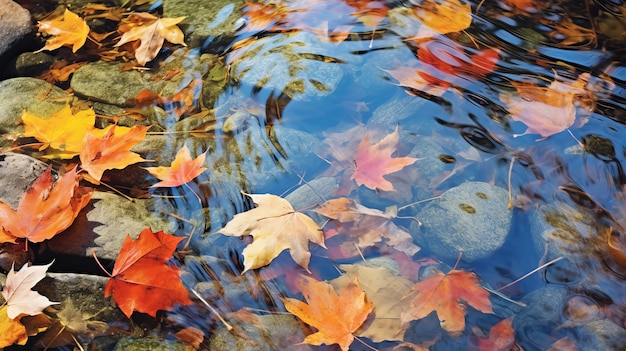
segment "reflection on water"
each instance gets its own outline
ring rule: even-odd
[[[581,346],[601,345],[587,340],[609,320],[616,331],[607,332],[607,338],[623,337],[626,318],[626,177],[623,164],[626,157],[625,4],[615,1],[533,1],[529,0],[467,1],[286,0],[244,3],[242,11],[244,21],[233,37],[206,39],[207,46],[174,53],[168,60],[186,59],[178,92],[165,99],[156,94],[137,95],[133,103],[140,115],[150,110],[169,154],[188,144],[194,157],[206,151],[208,171],[184,187],[150,190],[151,195],[167,197],[175,206],[180,225],[177,235],[191,235],[189,252],[181,254],[187,273],[186,282],[230,320],[250,324],[249,310],[267,312],[283,311],[282,296],[298,296],[293,284],[297,273],[307,273],[284,252],[267,267],[243,273],[242,251],[252,238],[229,238],[215,233],[236,215],[255,206],[243,193],[269,193],[283,196],[295,190],[312,189],[305,198],[292,199],[306,211],[339,194],[384,213],[408,231],[420,233],[417,216],[429,201],[466,182],[484,182],[507,190],[509,211],[513,212],[513,227],[500,248],[474,261],[461,256],[457,263],[442,258],[427,244],[421,251],[399,252],[386,239],[343,256],[312,247],[311,275],[330,281],[339,275],[338,265],[385,258],[403,276],[422,279],[433,266],[447,271],[453,266],[476,273],[491,291],[495,315],[468,314],[466,331],[459,339],[447,335],[433,315],[411,323],[406,340],[437,349],[466,349],[500,320],[512,317],[518,345],[525,349],[548,349],[566,337]],[[396,129],[400,137],[390,155],[420,159],[401,172],[383,176],[397,187],[393,190],[355,185],[351,172],[360,166],[355,159],[363,139],[379,142]],[[221,324],[205,310],[193,305],[168,315],[170,323],[195,327],[209,334]],[[230,3],[220,10],[209,29],[238,10]],[[563,258],[514,285],[508,284],[549,261]],[[278,347],[282,341],[265,333],[259,342]],[[321,191],[310,184],[333,179],[331,190]],[[397,346],[390,342],[375,345],[382,350]],[[368,347],[354,342],[353,349],[364,350]],[[170,156],[147,154],[160,161]]]

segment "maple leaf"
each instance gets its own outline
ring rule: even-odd
[[[471,11],[471,7],[469,3],[462,3],[458,0],[446,0],[440,1],[426,0],[419,5],[413,8],[413,14],[428,28],[420,28],[420,33],[416,33],[416,37],[421,38],[433,36],[437,34],[444,34],[458,32],[468,28],[472,22]]]
[[[289,12],[282,2],[270,2],[266,4],[259,4],[246,1],[245,10],[245,15],[248,19],[246,26],[240,30],[243,31],[254,31],[271,30],[277,22],[284,20],[288,12]]]
[[[459,270],[452,270],[446,275],[436,269],[434,274],[414,285],[415,294],[412,299],[410,308],[403,313],[401,317],[404,324],[412,320],[424,318],[433,311],[436,311],[442,328],[454,336],[460,335],[465,327],[465,312],[468,304],[480,312],[493,313],[489,299],[489,292],[480,286],[478,278],[471,272]]]
[[[20,323],[19,319],[13,319],[8,317],[7,312],[8,306],[4,305],[5,306],[0,307],[0,349],[14,344],[23,345],[27,343],[28,337],[25,326]]]
[[[342,224],[338,227],[340,233],[345,233],[350,237],[356,239],[357,248],[364,249],[374,245],[383,242],[399,251],[405,252],[408,256],[412,256],[421,249],[414,244],[411,235],[407,232],[394,224],[392,221],[397,215],[392,208],[385,212],[375,209],[368,208],[347,198],[330,199],[315,211]],[[348,247],[351,251],[357,251],[351,243]],[[358,251],[353,253],[357,255]]]
[[[115,264],[111,277],[107,282],[104,293],[106,297],[112,295],[118,306],[129,319],[133,311],[143,312],[155,317],[158,310],[171,310],[176,304],[185,305],[191,304],[188,294],[179,277],[180,272],[177,267],[169,266],[165,264],[173,254],[177,245],[183,238],[174,236],[161,231],[153,232],[149,227],[141,231],[137,240],[132,240],[129,235],[125,239]]]
[[[145,160],[138,154],[130,151],[131,148],[143,140],[149,127],[145,126],[133,126],[125,133],[119,136],[115,131],[118,126],[112,125],[101,138],[89,132],[85,137],[84,143],[86,146],[81,150],[80,154],[81,168],[87,171],[93,179],[99,182],[105,170],[112,169],[122,169],[127,166]]]
[[[73,52],[75,52],[84,45],[90,30],[90,29],[86,22],[77,15],[69,10],[67,8],[62,17],[46,21],[42,21],[38,22],[39,32],[54,36],[47,40],[45,46],[41,49],[34,52],[40,52],[44,50],[54,50],[63,46],[71,46]]]
[[[246,212],[235,215],[236,216],[217,232],[229,236],[237,236],[252,235],[254,239],[243,251],[245,271],[267,265],[284,250],[288,249],[292,258],[299,265],[307,270],[311,255],[308,248],[309,241],[324,247],[324,238],[321,228],[309,217],[302,213],[295,211],[288,201],[278,196],[270,194],[244,194],[250,197],[257,207]]]
[[[149,13],[142,12],[140,13],[134,13],[125,21],[126,26],[120,26],[119,31],[124,33],[119,42],[114,46],[118,47],[126,43],[139,40],[140,44],[134,51],[135,58],[142,66],[155,58],[162,47],[165,40],[173,44],[180,44],[186,46],[184,42],[184,34],[177,24],[184,20],[186,16],[174,18],[160,18]]]
[[[360,143],[354,155],[354,172],[350,178],[356,181],[357,185],[363,185],[373,190],[390,191],[395,190],[393,186],[388,180],[384,179],[385,175],[396,172],[413,163],[419,159],[408,157],[391,157],[396,150],[399,137],[398,128],[396,127],[395,131],[385,137],[375,144],[371,143],[367,134]]]
[[[368,299],[374,306],[373,313],[363,325],[357,330],[356,335],[366,337],[375,342],[381,342],[387,340],[394,340],[403,341],[406,329],[401,324],[400,317],[403,312],[409,308],[409,300],[404,298],[411,290],[413,284],[409,279],[392,274],[387,268],[345,264],[338,267],[347,273],[329,282],[338,290],[357,279]]]
[[[33,137],[44,144],[39,149],[40,151],[49,147],[53,149],[54,155],[60,158],[71,158],[79,154],[84,145],[83,140],[87,130],[94,129],[95,119],[95,112],[91,109],[80,111],[73,115],[68,103],[63,108],[46,119],[36,116],[23,110],[22,117],[22,121],[25,127],[23,135]]]
[[[160,166],[158,167],[145,167],[152,175],[161,180],[161,181],[151,186],[153,187],[176,187],[189,182],[208,169],[204,167],[201,167],[205,161],[206,153],[203,153],[196,158],[192,160],[189,150],[185,144],[177,153],[174,160],[171,164],[171,167]]]
[[[2,293],[8,307],[6,311],[7,315],[10,319],[14,319],[23,314],[33,316],[39,314],[46,308],[56,303],[51,301],[46,297],[30,289],[46,276],[46,272],[51,264],[40,266],[29,266],[26,264],[16,273],[13,265],[7,276],[6,282]]]
[[[382,70],[390,75],[399,82],[394,85],[396,85],[408,88],[412,90],[422,91],[433,96],[442,96],[447,90],[449,83],[441,80],[433,81],[429,81],[422,73],[420,69],[408,67],[397,67],[399,68],[388,70],[380,69]],[[406,91],[410,95],[416,95],[410,91]]]
[[[318,332],[307,336],[303,342],[311,345],[332,344],[338,344],[343,351],[347,351],[354,338],[354,333],[363,323],[373,309],[373,303],[366,301],[365,293],[361,289],[359,282],[355,279],[344,287],[338,295],[331,284],[314,280],[303,276],[299,287],[307,303],[287,297],[282,299],[286,309],[306,323],[316,328]]]
[[[507,94],[501,94],[500,98],[507,106],[509,112],[514,120],[523,122],[528,128],[524,134],[538,134],[545,137],[561,132],[573,125],[576,121],[577,103],[584,96],[589,100],[593,100],[593,94],[584,88],[587,82],[585,76],[581,76],[577,81],[566,83],[555,80],[547,87],[541,87],[527,82],[511,82],[517,91],[517,95]],[[591,106],[585,106],[585,114],[591,113]],[[587,122],[581,118],[581,124]]]
[[[92,194],[92,190],[79,186],[76,177],[77,172],[75,168],[63,175],[55,182],[50,168],[43,172],[25,193],[16,210],[4,203],[0,202],[0,221],[5,235],[0,235],[0,239],[4,242],[14,242],[18,238],[24,238],[32,242],[40,242],[50,238],[63,231],[71,225],[81,209],[87,204]]]
[[[343,0],[347,5],[357,10],[351,15],[357,17],[360,22],[367,26],[375,27],[386,17],[388,10],[386,3],[382,1],[370,0]]]
[[[488,338],[478,338],[478,350],[483,351],[507,351],[516,350],[515,343],[515,331],[512,326],[512,319],[504,319],[491,328]]]

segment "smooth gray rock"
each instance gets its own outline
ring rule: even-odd
[[[27,76],[32,77],[40,75],[45,70],[50,68],[56,59],[54,56],[46,52],[26,52],[19,55],[16,60],[15,65],[15,70],[18,76]]]
[[[29,35],[33,30],[32,21],[30,13],[16,2],[9,0],[0,0],[0,57],[7,55],[14,51],[21,41]]]
[[[462,251],[464,260],[471,261],[486,257],[503,245],[511,228],[512,212],[507,209],[507,191],[499,187],[482,182],[466,182],[443,193],[439,199],[434,200],[427,205],[416,215],[422,223],[421,231],[416,230],[416,226],[412,225],[412,234],[416,242],[423,247],[429,247],[433,254],[442,259],[455,260]]]
[[[0,116],[0,134],[9,133],[18,133],[23,131],[23,126],[17,124],[24,110],[41,117],[46,117],[60,110],[70,100],[71,96],[63,90],[44,81],[36,78],[19,77],[0,81]]]
[[[185,351],[189,345],[176,340],[169,340],[153,338],[130,336],[126,336],[121,338],[115,347],[113,351],[144,351],[148,350],[153,351]]]
[[[25,192],[40,175],[48,168],[47,164],[29,156],[8,152],[0,154],[0,201],[5,203],[16,209]]]

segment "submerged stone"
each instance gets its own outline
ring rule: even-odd
[[[472,261],[489,256],[504,244],[511,227],[512,213],[507,206],[507,192],[502,188],[481,182],[467,182],[449,190],[442,194],[440,198],[428,203],[416,216],[422,223],[421,231],[413,230],[412,234],[415,240],[419,245],[427,247],[436,255],[444,259],[455,260],[462,251],[463,260]]]

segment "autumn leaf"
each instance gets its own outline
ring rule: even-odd
[[[7,275],[5,286],[3,287],[2,294],[8,307],[6,311],[7,315],[10,319],[14,319],[21,315],[28,315],[33,316],[39,314],[46,308],[56,303],[51,301],[46,297],[30,289],[46,276],[47,270],[52,263],[47,265],[37,266],[29,266],[26,264],[16,273],[13,266]]]
[[[314,211],[317,212],[340,223],[337,227],[339,233],[345,233],[349,238],[354,240],[359,249],[364,249],[372,246],[378,243],[385,243],[389,246],[410,256],[412,256],[421,249],[414,244],[411,235],[407,232],[394,224],[392,221],[397,215],[394,210],[396,208],[391,208],[384,212],[376,209],[368,208],[358,203],[347,198],[330,199]],[[345,246],[346,252],[352,252],[358,256],[352,240]]]
[[[431,79],[430,81],[422,74],[420,68],[404,67],[398,67],[398,68],[387,70],[381,69],[385,72],[392,76],[396,80],[399,82],[394,84],[411,89],[406,92],[410,95],[416,95],[411,91],[421,91],[434,96],[442,96],[447,90],[449,83],[438,80],[434,82]],[[436,84],[442,82],[445,84]]]
[[[246,1],[244,13],[248,20],[245,27],[240,30],[243,31],[254,31],[271,30],[277,22],[283,21],[288,13],[287,9],[281,2],[270,2],[266,4],[261,4],[249,2]]]
[[[288,201],[278,196],[270,194],[244,194],[250,197],[257,207],[246,212],[235,215],[236,216],[217,232],[229,236],[237,236],[252,235],[254,239],[243,251],[245,271],[258,268],[268,264],[284,250],[288,249],[292,258],[296,263],[307,270],[311,255],[308,248],[309,241],[324,247],[324,238],[321,228],[309,217],[302,213],[295,211]]]
[[[332,344],[338,344],[343,351],[347,351],[354,338],[354,333],[363,323],[373,309],[373,303],[366,301],[365,293],[361,289],[359,282],[355,279],[344,287],[339,294],[334,289],[329,283],[317,281],[303,276],[299,286],[306,303],[296,299],[288,298],[282,299],[286,309],[306,323],[316,328],[318,332],[307,336],[303,342],[311,345]]]
[[[105,297],[112,295],[118,306],[129,319],[133,311],[143,312],[155,317],[158,310],[171,310],[176,304],[185,305],[191,304],[188,294],[179,277],[180,272],[178,268],[166,264],[176,249],[177,244],[184,238],[173,236],[162,231],[152,232],[148,227],[140,233],[138,238],[134,240],[127,236],[120,251],[110,278],[105,287]]]
[[[421,38],[433,36],[437,34],[443,34],[459,32],[468,28],[472,22],[471,7],[469,3],[463,3],[459,0],[445,0],[441,1],[425,0],[420,5],[413,8],[414,15],[425,25],[435,33],[416,33],[416,37]],[[420,31],[428,30],[420,28]]]
[[[40,52],[44,50],[54,50],[63,46],[67,46],[72,47],[72,51],[75,52],[84,45],[90,30],[90,29],[86,22],[77,15],[69,10],[66,9],[62,17],[46,21],[40,21],[38,25],[40,32],[53,36],[48,39],[44,47],[36,52]]]
[[[83,187],[79,187],[76,177],[77,172],[75,168],[63,175],[55,182],[50,167],[39,176],[39,177],[25,193],[18,206],[16,211],[8,205],[0,202],[0,221],[4,234],[0,236],[1,242],[15,242],[19,237],[35,243],[49,239],[63,231],[71,225],[81,209],[86,206],[92,194],[92,190]]]
[[[489,293],[481,287],[477,276],[470,272],[459,270],[452,270],[446,274],[436,270],[432,275],[413,286],[414,294],[411,300],[411,307],[403,313],[401,317],[403,323],[407,323],[412,320],[424,318],[433,311],[436,311],[442,328],[454,336],[460,335],[465,327],[465,312],[468,305],[481,312],[488,313],[493,313],[489,299]]]
[[[189,182],[208,169],[204,167],[201,167],[205,161],[206,153],[203,153],[194,159],[192,161],[189,149],[184,145],[177,153],[170,167],[161,166],[157,167],[146,167],[145,169],[161,181],[151,186],[154,187],[176,187]]]
[[[357,17],[360,22],[369,27],[375,27],[386,17],[388,10],[386,3],[382,1],[370,0],[343,0],[347,5],[351,7],[356,10],[352,14],[352,16]]]
[[[515,343],[515,331],[512,326],[512,319],[504,319],[491,328],[488,338],[479,338],[477,343],[478,345],[478,350],[483,351],[506,351],[517,350]]]
[[[398,171],[418,160],[417,158],[407,157],[392,157],[392,154],[396,152],[399,137],[398,128],[376,143],[371,143],[368,135],[365,136],[359,144],[353,159],[354,163],[354,172],[350,178],[356,181],[357,185],[363,185],[373,190],[388,191],[396,190],[393,186],[384,176]]]
[[[8,307],[6,304],[0,307],[0,349],[14,344],[21,345],[25,345],[29,336],[33,336],[43,331],[47,330],[51,323],[50,319],[45,314],[41,313],[31,316],[26,315],[18,316],[18,318],[12,319],[8,317],[7,312]]]
[[[585,89],[586,81],[585,76],[581,76],[578,80],[571,82],[562,82],[555,80],[547,87],[542,87],[528,82],[512,82],[513,87],[517,89],[517,94],[501,94],[500,99],[505,103],[512,118],[525,124],[528,128],[524,134],[538,134],[545,137],[561,132],[570,127],[576,122],[577,109],[578,101],[584,100],[593,101],[593,94]],[[584,111],[582,115],[587,115],[592,111],[592,106],[581,106]],[[580,124],[584,124],[587,120],[581,119]]]
[[[362,326],[356,331],[355,335],[365,337],[375,342],[382,342],[388,340],[403,341],[406,329],[401,323],[400,318],[402,313],[409,308],[410,299],[404,299],[405,295],[411,292],[412,282],[405,278],[392,274],[387,268],[379,267],[369,267],[361,265],[351,265],[345,264],[338,267],[346,273],[330,282],[335,289],[339,290],[352,283],[357,279],[368,299],[374,306],[373,312]]]
[[[124,24],[119,29],[123,34],[120,40],[115,46],[118,47],[126,43],[136,41],[140,41],[140,45],[134,50],[135,57],[142,66],[155,58],[162,47],[165,40],[173,44],[180,44],[185,46],[184,39],[184,34],[177,25],[187,17],[167,18],[160,18],[148,13],[142,12],[131,14]]]
[[[85,170],[95,181],[100,181],[105,170],[114,169],[122,169],[131,164],[144,161],[144,159],[138,154],[130,151],[131,148],[143,140],[149,127],[143,126],[135,126],[122,135],[115,133],[117,126],[114,125],[101,137],[92,133],[87,133],[84,142],[86,146],[81,150],[80,154],[81,168]]]

